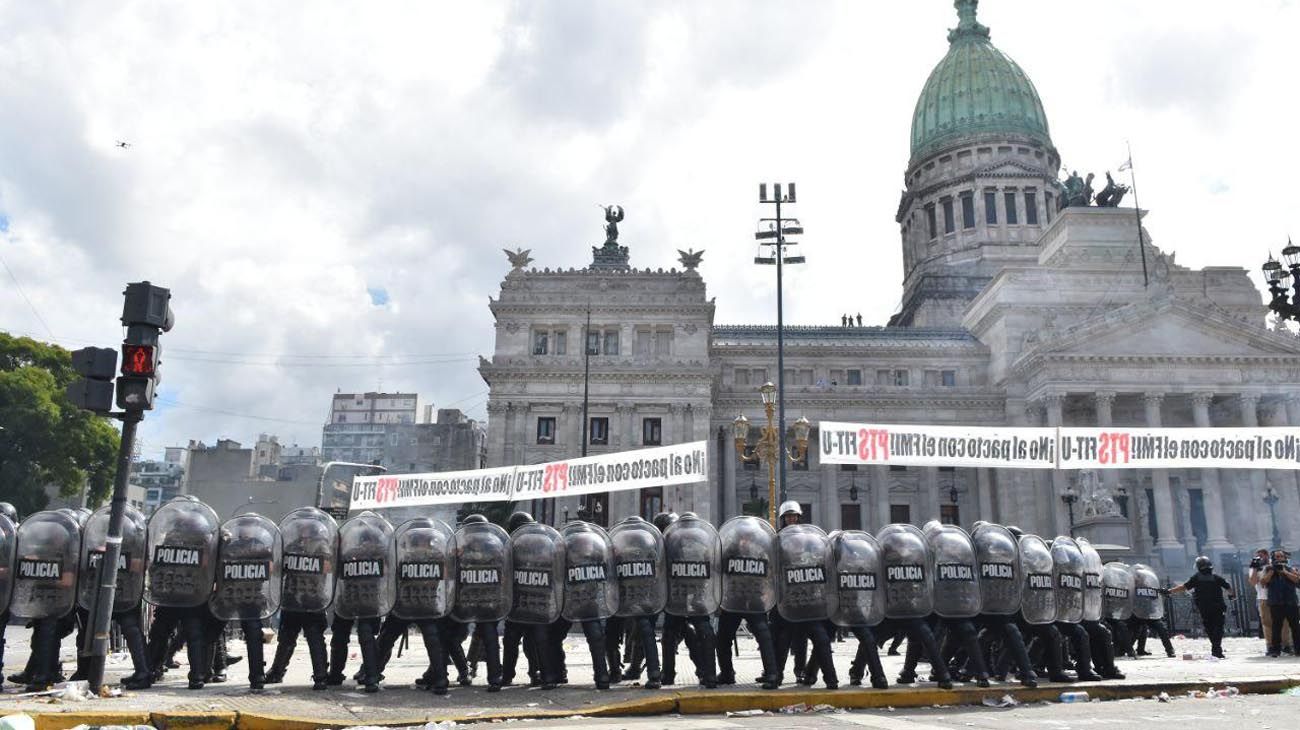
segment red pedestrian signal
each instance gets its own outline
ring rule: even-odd
[[[151,377],[155,375],[157,363],[155,346],[145,345],[129,345],[123,344],[123,355],[122,374],[128,376]]]

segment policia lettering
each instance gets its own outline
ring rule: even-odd
[[[1034,654],[1054,681],[1076,681],[1062,669],[1065,639],[1079,680],[1116,676],[1112,647],[1130,625],[1145,629],[1161,619],[1160,580],[1147,565],[1103,564],[1088,542],[1061,536],[1049,541],[992,523],[977,523],[969,534],[952,525],[890,525],[875,536],[857,530],[828,534],[799,521],[798,506],[785,506],[779,533],[759,517],[734,517],[717,530],[696,515],[662,516],[653,524],[631,516],[609,531],[578,521],[559,531],[522,516],[509,533],[474,515],[456,530],[426,517],[393,527],[375,513],[361,513],[341,527],[314,507],[293,511],[278,526],[256,515],[240,515],[222,524],[206,505],[185,496],[162,506],[147,525],[137,514],[123,537],[114,618],[122,628],[137,671],[124,683],[139,688],[150,686],[178,629],[191,655],[190,685],[197,688],[218,676],[219,628],[240,621],[246,637],[250,688],[282,681],[300,633],[307,639],[315,689],[344,682],[348,638],[355,628],[362,651],[356,681],[369,692],[378,691],[384,667],[397,641],[412,625],[421,631],[430,665],[417,684],[438,693],[448,691],[447,661],[456,664],[461,684],[470,682],[462,641],[473,633],[470,655],[486,659],[489,691],[513,682],[522,647],[530,683],[551,689],[566,681],[562,641],[576,622],[587,639],[598,689],[645,671],[647,689],[675,683],[677,645],[685,640],[696,676],[706,687],[736,683],[731,646],[739,625],[747,623],[763,661],[762,687],[779,687],[786,659],[795,655],[795,680],[811,686],[821,674],[830,688],[840,681],[828,643],[831,630],[845,629],[860,641],[848,681],[887,687],[875,641],[897,635],[911,639],[900,683],[918,682],[914,667],[927,654],[935,682],[949,687],[955,671],[978,683],[1014,672],[1028,686],[1037,682]],[[33,659],[20,680],[34,687],[58,678],[58,643],[82,610],[81,575],[103,567],[99,514],[82,524],[72,512],[43,512],[16,526],[0,511],[0,598],[13,615],[33,622]],[[1200,571],[1180,589],[1195,591],[1211,620],[1221,616],[1223,581],[1201,560]],[[277,611],[281,617],[278,647],[268,672],[261,655],[262,622]],[[158,608],[147,648],[138,628],[142,599]],[[333,663],[323,637],[330,610],[334,612]],[[632,663],[624,674],[620,642],[627,639]],[[801,664],[799,644],[811,644],[812,656]],[[655,626],[664,613],[663,643],[656,642]],[[504,654],[495,626],[505,618]],[[716,638],[709,619],[718,614]],[[987,644],[972,643],[977,630]]]

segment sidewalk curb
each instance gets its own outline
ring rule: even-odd
[[[848,709],[871,709],[974,705],[1009,694],[1020,704],[1055,700],[1062,691],[1086,691],[1092,699],[1109,700],[1151,697],[1165,691],[1173,698],[1210,687],[1236,687],[1241,694],[1273,694],[1300,685],[1300,674],[1261,678],[1132,683],[1124,681],[1076,684],[1045,684],[1033,689],[1012,685],[991,688],[965,687],[949,690],[926,687],[896,687],[884,690],[854,688],[835,690],[794,689],[786,691],[709,691],[699,690],[649,694],[644,698],[569,709],[525,708],[473,714],[441,713],[381,721],[324,719],[231,711],[194,712],[180,711],[149,712],[133,711],[31,712],[37,730],[67,730],[81,724],[91,726],[149,724],[161,730],[317,730],[361,724],[384,727],[408,726],[423,721],[453,721],[463,724],[501,720],[554,719],[574,716],[607,717],[669,714],[719,714],[752,709],[773,710],[802,703],[811,706],[821,704]]]

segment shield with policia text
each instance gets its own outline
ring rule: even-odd
[[[183,495],[170,500],[155,511],[148,521],[149,566],[146,573],[145,600],[156,606],[182,608],[198,606],[208,601],[214,587],[220,522],[215,512],[207,505],[189,495]]]
[[[136,608],[143,596],[146,557],[147,525],[145,517],[133,507],[127,505],[124,510],[120,551],[117,568],[113,612],[119,612]],[[92,608],[98,588],[98,576],[105,550],[111,506],[106,504],[91,515],[83,529],[81,564],[81,577],[78,593],[78,605],[87,611]]]
[[[325,611],[333,603],[337,576],[336,563],[338,543],[338,524],[331,515],[315,507],[304,507],[292,511],[282,519],[279,526],[283,548],[281,566],[281,606],[284,611],[313,612]]]

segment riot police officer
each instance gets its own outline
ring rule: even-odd
[[[5,643],[5,631],[10,619],[10,607],[14,578],[13,570],[16,546],[17,514],[13,505],[7,502],[0,502],[0,687],[3,687],[3,663]]]
[[[335,567],[338,537],[338,525],[332,516],[315,507],[304,507],[288,513],[279,525],[283,547],[281,570],[281,612],[275,657],[264,681],[271,684],[282,682],[300,633],[305,637],[311,661],[313,690],[325,690],[328,671],[327,652],[324,635],[327,624],[327,611],[334,599],[336,574]]]
[[[1166,596],[1191,591],[1212,649],[1212,655],[1218,658],[1223,658],[1222,641],[1227,606],[1223,597],[1223,591],[1227,591],[1229,600],[1235,600],[1235,594],[1229,583],[1222,577],[1214,573],[1212,560],[1205,556],[1199,556],[1195,562],[1197,572],[1183,584],[1163,591]]]
[[[462,624],[474,623],[474,633],[482,646],[488,670],[488,692],[500,691],[502,684],[502,671],[497,623],[509,613],[512,601],[512,558],[509,535],[500,527],[490,523],[482,514],[472,514],[466,517],[456,533],[457,564],[458,576],[454,606],[451,617]]]
[[[171,500],[157,509],[148,521],[149,566],[146,573],[145,600],[156,607],[149,633],[148,653],[155,678],[162,670],[172,633],[179,627],[184,635],[189,664],[189,689],[202,689],[208,677],[209,670],[205,624],[209,615],[207,603],[214,587],[216,558],[220,523],[214,511],[208,506],[189,495],[182,495]]]
[[[941,647],[941,654],[946,660],[957,652],[955,644],[961,644],[964,648],[966,661],[979,687],[989,687],[989,676],[973,621],[981,612],[982,603],[980,586],[977,580],[978,568],[975,548],[969,536],[959,527],[931,521],[923,529],[929,547],[930,569],[934,582],[933,610],[938,623],[946,632],[946,647]],[[904,675],[914,674],[921,647],[909,642],[903,670]]]
[[[393,556],[390,546],[393,529],[384,518],[370,511],[365,511],[345,522],[339,529],[339,571],[336,616],[354,622],[362,657],[361,678],[359,682],[367,693],[379,692],[379,656],[376,639],[381,619],[391,610],[395,596]]]
[[[907,632],[908,652],[924,653],[929,660],[933,677],[941,689],[952,689],[952,680],[932,630],[926,618],[933,613],[933,575],[930,565],[929,548],[924,534],[912,524],[891,524],[880,530],[877,537],[881,550],[884,575],[885,619],[876,637],[883,641],[901,632]],[[915,672],[904,669],[897,679],[898,684],[910,684],[916,681]]]
[[[146,520],[139,511],[128,505],[123,514],[121,544],[117,568],[112,620],[118,625],[132,661],[134,673],[121,681],[125,689],[139,690],[152,685],[152,672],[148,662],[145,638],[142,629],[142,602],[146,556]],[[90,630],[89,619],[99,586],[99,571],[105,553],[110,507],[106,505],[95,512],[85,525],[82,543],[81,570],[82,578],[78,592],[79,611],[84,614],[77,640],[78,647],[85,647],[85,632]]]
[[[618,641],[614,638],[623,635],[625,622],[634,629],[633,633],[640,645],[647,673],[646,689],[659,689],[662,680],[656,644],[655,619],[667,603],[666,564],[662,534],[656,527],[639,516],[632,515],[619,522],[610,533],[618,595],[616,614],[608,619],[606,635],[610,645],[611,681],[614,681],[614,669],[618,662]]]
[[[831,620],[834,626],[848,630],[858,640],[858,648],[849,670],[850,685],[861,685],[864,674],[869,670],[872,687],[880,689],[887,688],[888,684],[880,658],[874,629],[884,621],[884,601],[880,588],[883,576],[880,545],[870,534],[859,530],[844,530],[831,534],[832,552],[835,562],[834,573],[838,596]]]
[[[793,667],[795,682],[803,681],[807,666],[808,655],[807,650],[807,636],[800,632],[792,636],[786,621],[777,609],[773,608],[769,613],[769,624],[773,637],[777,671],[777,684],[783,682],[786,662],[793,655]],[[787,500],[780,505],[777,512],[778,518],[776,530],[780,530],[787,526],[800,523],[803,515],[801,504],[792,500]],[[782,641],[788,642],[782,650]]]
[[[551,625],[552,653],[558,665],[562,651],[562,641],[573,623],[581,624],[591,654],[595,687],[601,690],[610,689],[610,679],[606,654],[604,621],[617,611],[619,592],[613,569],[613,551],[608,537],[601,527],[576,519],[567,524],[561,532],[565,548],[565,591],[561,618]]]
[[[1053,588],[1056,604],[1056,627],[1059,633],[1070,642],[1073,652],[1077,681],[1098,681],[1102,678],[1093,670],[1092,663],[1091,640],[1082,625],[1084,610],[1084,565],[1082,553],[1073,539],[1066,536],[1058,536],[1051,542],[1050,549],[1053,560]]]
[[[1130,620],[1130,629],[1136,641],[1136,655],[1141,656],[1148,655],[1145,645],[1149,630],[1155,630],[1162,643],[1167,657],[1172,658],[1176,655],[1168,631],[1164,623],[1164,603],[1160,596],[1160,581],[1154,570],[1143,564],[1133,564],[1132,569],[1134,584],[1133,616]]]
[[[229,621],[238,621],[245,641],[250,689],[259,690],[264,687],[265,670],[263,650],[263,622],[278,610],[281,596],[280,566],[282,549],[280,533],[275,523],[260,515],[249,513],[230,518],[222,527],[215,588],[209,602],[209,610],[223,628]]]
[[[775,644],[767,615],[777,605],[776,573],[778,568],[776,532],[768,522],[753,516],[737,516],[724,523],[719,533],[722,544],[722,563],[723,577],[721,610],[718,625],[718,646],[719,684],[730,685],[736,682],[731,653],[731,647],[741,620],[745,621],[758,646],[763,668],[760,683],[764,689],[775,689],[779,686]]]
[[[666,616],[662,638],[662,684],[669,686],[675,683],[675,664],[677,644],[682,639],[684,626],[688,626],[695,634],[695,647],[686,641],[697,675],[706,688],[715,688],[717,684],[715,657],[716,640],[710,618],[717,610],[721,599],[720,562],[720,541],[715,528],[692,512],[685,512],[664,531],[665,550],[668,567],[668,597],[665,607]]]
[[[1086,633],[1090,642],[1092,659],[1096,671],[1103,679],[1124,679],[1125,675],[1119,671],[1115,664],[1114,640],[1112,634],[1102,620],[1104,616],[1104,568],[1100,555],[1087,539],[1077,537],[1075,541],[1083,557],[1084,583],[1083,614],[1080,625]]]
[[[398,528],[393,537],[393,551],[396,556],[397,595],[390,616],[413,623],[420,632],[429,661],[423,686],[440,695],[447,692],[448,683],[445,652],[442,647],[437,621],[450,613],[454,599],[455,575],[454,536],[450,528],[440,520],[420,516],[408,521]]]
[[[1003,647],[1018,668],[1021,684],[1031,688],[1037,686],[1037,678],[1026,648],[1023,636],[1014,618],[1020,610],[1023,582],[1018,545],[1016,539],[1004,526],[981,521],[974,524],[972,537],[979,565],[979,579],[982,605],[979,622],[991,637],[1000,638]]]
[[[1064,671],[1061,644],[1061,635],[1056,626],[1057,615],[1056,594],[1054,587],[1054,560],[1048,544],[1039,536],[1025,533],[1015,526],[1008,526],[1007,530],[1017,539],[1020,556],[1020,573],[1022,582],[1021,605],[1017,618],[1022,636],[1028,638],[1031,649],[1035,647],[1043,652],[1049,680],[1053,682],[1071,682],[1075,679]],[[999,662],[998,675],[1004,675],[1012,657],[1005,654]]]
[[[833,653],[826,623],[837,607],[838,593],[828,587],[834,567],[830,541],[825,532],[815,525],[794,522],[783,525],[777,536],[778,571],[776,584],[778,591],[777,610],[783,622],[783,630],[778,631],[776,639],[776,659],[779,676],[792,643],[799,640],[810,641],[817,668],[821,670],[827,689],[838,689],[838,678],[833,661]],[[786,502],[780,509],[782,519],[797,515],[798,502]],[[802,682],[811,683],[815,674],[807,667]]]
[[[559,678],[551,665],[547,637],[547,626],[559,618],[563,597],[561,577],[563,566],[562,539],[552,527],[537,524],[530,513],[517,511],[508,518],[507,527],[510,534],[513,564],[513,606],[506,620],[502,644],[502,684],[507,687],[514,682],[521,644],[528,666],[529,684],[548,690],[555,688]]]
[[[60,679],[59,650],[62,637],[71,631],[75,622],[71,619],[75,605],[81,532],[79,523],[70,511],[43,511],[30,516],[19,525],[16,534],[16,551],[13,590],[10,609],[15,617],[29,620],[32,626],[31,661],[21,677],[29,692],[41,691]]]

